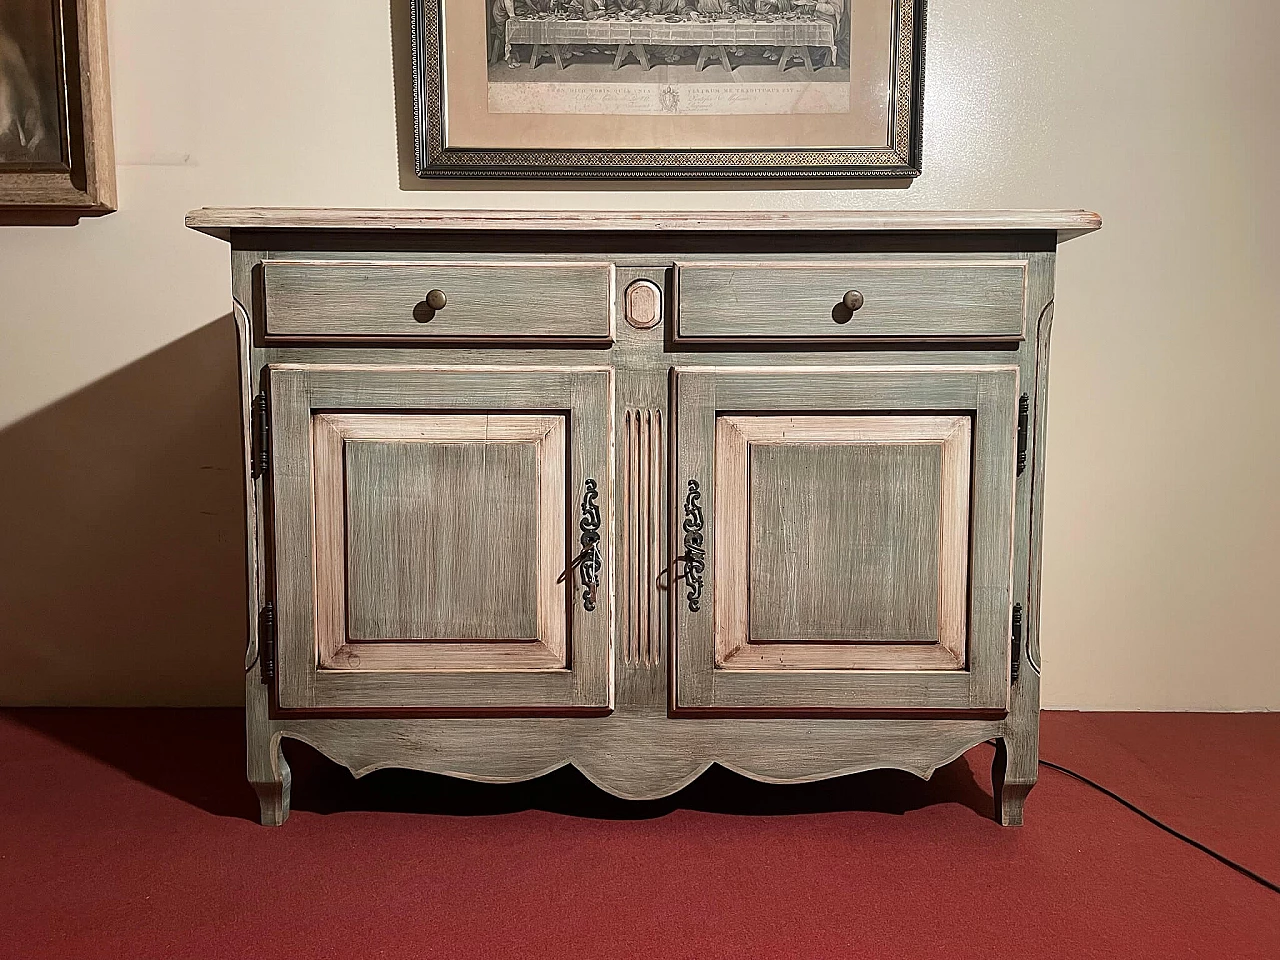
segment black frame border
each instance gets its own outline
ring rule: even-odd
[[[419,178],[515,178],[593,180],[726,180],[864,178],[911,179],[921,174],[922,156],[927,0],[898,0],[895,27],[896,42],[892,68],[895,85],[890,129],[893,147],[791,148],[701,150],[667,149],[634,150],[453,148],[445,144],[442,8],[445,0],[410,0],[416,171]],[[903,10],[911,12],[910,23],[904,23]]]

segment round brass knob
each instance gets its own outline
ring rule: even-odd
[[[849,290],[843,297],[843,304],[850,312],[856,312],[864,306],[865,300],[864,296],[859,290]]]
[[[433,310],[441,310],[447,305],[447,299],[445,293],[438,289],[433,289],[427,295],[425,299],[426,304]]]

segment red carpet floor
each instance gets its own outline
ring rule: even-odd
[[[514,788],[468,784],[388,770],[358,781],[301,745],[286,746],[295,769],[293,818],[279,830],[258,827],[253,795],[242,779],[241,719],[236,711],[73,711],[0,712],[0,958],[568,958],[1145,957],[1280,958],[1280,897],[1152,826],[1084,785],[1044,769],[1021,830],[1003,830],[988,818],[990,747],[978,747],[925,782],[892,771],[791,788],[760,785],[716,769],[674,798],[635,806],[611,799],[569,770]],[[1046,714],[1042,750],[1267,877],[1280,879],[1280,716]]]

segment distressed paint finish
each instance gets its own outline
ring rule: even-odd
[[[1008,717],[993,762],[992,774],[995,818],[1008,827],[1023,824],[1025,800],[1038,779],[1040,682],[1039,631],[1041,560],[1049,358],[1054,299],[1054,257],[1044,256],[1035,259],[1031,278],[1033,303],[1043,304],[1036,318],[1036,349],[1033,356],[1024,357],[1023,364],[1035,386],[1028,394],[1031,401],[1028,463],[1018,488],[1017,514],[1020,525],[1014,571],[1015,596],[1025,596],[1023,662],[1018,683],[1011,687]]]
[[[563,416],[506,416],[490,414],[317,414],[312,418],[315,465],[317,650],[321,668],[478,671],[567,668],[567,628],[564,586],[567,492],[564,473],[566,424]]]
[[[929,508],[941,502],[941,444],[752,444],[749,455],[749,642],[758,644],[845,641],[938,643],[940,638],[938,594],[941,510]]]
[[[353,641],[433,639],[438,640],[530,640],[540,637],[538,610],[541,591],[556,593],[555,582],[563,567],[566,492],[563,479],[564,421],[562,417],[459,416],[455,414],[418,417],[402,414],[384,418],[391,422],[378,438],[349,439],[343,446],[345,482],[342,488],[346,517],[347,630]],[[448,439],[436,436],[434,428],[457,425],[460,420],[469,422]],[[404,436],[414,421],[425,421],[428,437]]]
[[[911,264],[889,261],[807,262],[772,259],[690,262],[677,264],[678,334],[681,339],[701,340],[724,339],[763,340],[866,338],[933,339],[1022,338],[1024,328],[1027,262],[1015,260],[919,262]],[[856,310],[847,309],[842,300],[853,291],[861,298]]]
[[[658,665],[661,659],[662,625],[660,580],[662,575],[663,505],[662,494],[665,454],[662,410],[626,410],[623,420],[624,434],[623,520],[621,550],[619,559],[622,576],[620,613],[624,626],[626,662],[630,664]]]
[[[428,639],[445,640],[531,639],[537,635],[537,452],[527,444],[402,444],[355,442],[347,446],[348,630],[353,641]],[[440,564],[441,557],[450,557],[451,566]]]
[[[490,783],[512,783],[537,777],[571,764],[602,789],[625,799],[646,800],[671,795],[692,781],[714,762],[762,782],[783,783],[805,782],[885,767],[905,770],[924,777],[973,746],[1000,734],[1001,723],[994,720],[811,720],[773,721],[745,718],[681,721],[654,714],[620,711],[607,717],[452,720],[366,719],[356,725],[343,720],[285,720],[275,725],[279,734],[305,741],[360,776],[384,767],[412,768]]]
[[[912,232],[924,237],[941,232],[1023,232],[1050,233],[1059,243],[1100,229],[1102,222],[1098,214],[1083,210],[927,211],[905,210],[754,211],[684,211],[665,213],[646,211],[438,210],[426,209],[250,208],[203,208],[188,213],[187,227],[224,238],[233,230],[329,230],[338,232],[364,230],[501,232],[550,230],[594,233],[632,231],[789,233],[813,231],[882,234]]]
[[[762,218],[758,227],[731,217],[513,214],[477,215],[274,211],[192,215],[197,228],[235,233],[232,271],[241,339],[251,600],[246,657],[247,771],[261,801],[263,823],[279,824],[288,816],[290,777],[278,745],[283,737],[302,739],[359,774],[391,765],[493,782],[515,782],[571,763],[606,790],[635,800],[665,795],[685,785],[713,762],[770,782],[797,782],[879,767],[898,767],[923,776],[984,739],[999,742],[992,778],[996,818],[1018,824],[1036,773],[1039,689],[1038,664],[1023,660],[1020,680],[1008,685],[1008,606],[1023,602],[1027,654],[1038,650],[1039,529],[1054,241],[1097,228],[1094,218],[1073,214],[861,214]],[[614,589],[618,589],[617,645],[608,640],[591,672],[609,693],[598,715],[537,715],[538,709],[495,705],[494,682],[438,692],[424,708],[411,683],[390,673],[342,698],[404,704],[398,715],[374,705],[356,717],[322,704],[306,714],[278,707],[274,686],[262,683],[258,608],[294,588],[277,549],[302,550],[301,530],[282,537],[276,501],[295,480],[288,465],[263,479],[249,475],[249,398],[278,372],[330,376],[360,410],[392,414],[428,401],[463,414],[546,415],[571,410],[565,461],[570,510],[581,497],[580,443],[599,444],[603,457],[592,464],[601,480],[604,622],[612,626]],[[873,671],[863,677],[858,705],[777,714],[773,707],[725,706],[677,717],[669,713],[676,695],[706,704],[717,698],[713,643],[689,645],[689,614],[684,610],[678,533],[686,481],[701,478],[710,540],[715,527],[715,411],[724,415],[913,417],[970,415],[974,529],[989,532],[970,558],[981,622],[999,623],[1002,658],[962,681],[952,708],[939,708],[931,671]],[[440,257],[613,262],[619,276],[610,309],[622,314],[627,284],[645,278],[671,294],[676,262],[779,255],[779,231],[827,230],[822,254],[843,260],[864,256],[906,264],[994,257],[1027,262],[1025,341],[954,340],[916,351],[908,343],[797,341],[741,351],[731,339],[686,350],[673,341],[675,316],[647,331],[623,324],[608,352],[571,342],[494,350],[464,343],[419,346],[269,341],[254,276],[271,256],[401,261],[425,249]],[[801,698],[779,687],[769,672],[741,692],[743,703],[801,702],[839,694],[840,680],[819,669]],[[1031,396],[1029,469],[1012,478],[1017,393]],[[459,389],[448,402],[414,392],[424,372],[439,372]],[[634,563],[644,529],[651,534],[660,520],[653,580]],[[546,373],[544,389],[529,392],[493,373]],[[598,407],[608,416],[584,435],[577,412]],[[1007,470],[1011,496],[1002,506],[982,493],[1004,485]],[[273,433],[288,425],[289,413],[272,404]],[[788,249],[812,249],[802,232],[786,235]],[[637,629],[642,606],[649,618],[645,633]],[[589,369],[608,382],[573,375]]]
[[[569,504],[592,478],[608,499],[611,490],[612,380],[608,369],[579,367],[390,366],[278,364],[267,368],[272,404],[272,490],[279,702],[282,707],[313,709],[605,709],[611,703],[612,605],[607,591],[593,611],[583,610],[573,587],[564,526]],[[400,464],[396,477],[381,476],[379,493],[358,484],[369,472],[351,468],[345,447],[381,439],[445,446],[465,454],[491,444],[538,440],[526,490],[512,476],[492,475],[491,499],[526,498],[523,514],[534,520],[525,533],[536,540],[537,633],[526,637],[477,637],[484,623],[468,623],[450,643],[404,642],[431,639],[431,617],[448,628],[467,616],[464,578],[474,571],[475,544],[431,542],[404,511],[411,510],[422,523],[445,518],[455,530],[478,530],[485,521],[483,504],[459,501],[462,461],[454,457],[451,484],[424,483],[419,464]],[[346,521],[351,510],[373,514],[363,498],[378,498],[382,514],[414,484],[409,504],[398,504],[400,528],[386,534],[408,541],[407,556],[432,546],[434,584],[449,584],[447,591],[418,595],[409,614],[427,637],[351,637],[344,602],[351,594],[350,576],[359,577],[372,561],[351,562],[350,550],[363,548]],[[507,592],[519,603],[519,586],[480,584],[479,588]],[[412,577],[415,564],[405,561],[396,577]],[[393,600],[384,615],[404,615]],[[474,475],[483,454],[469,458]],[[499,598],[494,611],[510,606]]]
[[[626,320],[634,328],[644,330],[653,328],[662,321],[664,295],[662,290],[658,285],[647,279],[639,279],[627,286],[624,299]]]
[[[461,261],[379,261],[270,259],[263,265],[266,329],[272,335],[459,340],[527,340],[610,341],[613,328],[614,267],[611,263]],[[444,293],[446,303],[436,310],[427,303],[430,293]]]
[[[700,481],[714,526],[711,568],[716,572],[706,587],[716,616],[675,605],[676,706],[683,709],[757,709],[784,712],[806,709],[1001,709],[1005,708],[1011,584],[1018,367],[1004,365],[813,366],[809,368],[759,365],[676,368],[674,394],[678,476]],[[739,537],[728,536],[717,526],[727,514],[720,496],[742,504],[748,494],[721,484],[731,473],[717,450],[717,424],[728,414],[743,409],[777,414],[821,411],[829,420],[838,411],[855,411],[868,420],[883,419],[886,435],[912,412],[953,411],[973,419],[968,564],[968,634],[964,670],[956,670],[954,660],[927,659],[930,650],[868,646],[857,653],[866,669],[840,669],[816,657],[787,656],[783,650],[766,651],[782,662],[754,661],[749,669],[735,669],[732,639],[747,636],[740,590],[727,602],[723,592],[747,581],[741,566],[748,546],[743,523],[738,520]],[[745,483],[745,470],[738,470],[739,486]],[[926,509],[940,509],[939,496]],[[730,555],[718,556],[722,542]],[[720,430],[721,439],[738,432]]]
[[[721,416],[716,421],[718,512],[715,527],[720,606],[717,611],[717,662],[721,667],[756,668],[788,665],[797,668],[883,667],[961,669],[964,665],[971,436],[968,417],[838,416]]]

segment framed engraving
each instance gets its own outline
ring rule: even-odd
[[[109,95],[104,0],[4,0],[0,5],[0,212],[9,220],[29,212],[66,214],[69,218],[113,212],[116,204],[114,156]]]
[[[914,177],[920,173],[926,0],[412,0],[417,168],[421,177],[674,178]]]

